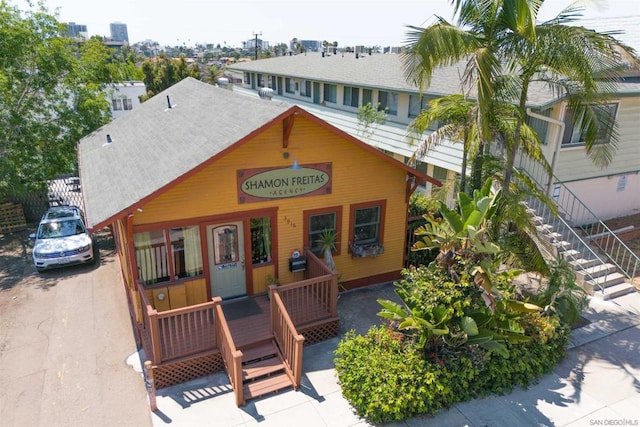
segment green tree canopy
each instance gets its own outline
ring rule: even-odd
[[[109,108],[102,89],[106,73],[103,67],[109,59],[110,54],[92,42],[80,50],[72,39],[65,37],[65,27],[41,4],[25,12],[1,0],[0,8],[0,110],[0,196],[46,189],[46,181],[64,173],[76,171],[76,147],[77,141],[109,120]]]
[[[144,75],[144,82],[148,93],[143,97],[143,101],[168,88],[187,77],[193,77],[200,80],[200,70],[197,64],[188,65],[184,56],[177,59],[170,57],[164,51],[159,57],[147,59],[142,64],[142,71]]]

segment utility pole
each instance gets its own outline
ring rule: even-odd
[[[260,33],[254,33],[255,41],[255,58],[257,61],[258,57],[258,36],[260,36],[262,35],[261,31]]]

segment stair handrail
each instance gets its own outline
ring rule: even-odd
[[[597,216],[581,199],[577,197],[573,191],[569,188],[554,175],[551,181],[555,187],[559,185],[563,192],[558,192],[557,198],[554,194],[550,196],[555,200],[559,210],[568,216],[571,222],[576,226],[580,227],[586,233],[587,231],[584,226],[586,224],[599,226],[602,230],[602,232],[590,233],[588,237],[593,236],[598,236],[598,239],[592,239],[593,243],[600,248],[611,262],[618,267],[628,280],[633,280],[639,271],[640,265],[640,258],[601,220]],[[525,156],[520,156],[520,169],[524,172],[542,189],[544,189],[543,185],[530,168],[533,163]],[[580,219],[575,217],[573,207],[577,203],[579,208],[590,215],[590,217],[586,216]],[[561,202],[561,195],[566,193],[570,196],[570,200],[566,204]],[[615,252],[619,255],[622,250],[622,257],[616,257],[611,254]],[[599,244],[606,237],[605,245]],[[523,158],[529,160],[523,166]],[[546,170],[540,167],[536,169],[540,169],[545,174]],[[610,237],[612,238],[611,245],[609,245]],[[567,208],[570,203],[572,208]],[[563,196],[562,201],[566,200]],[[587,218],[587,222],[583,221]]]
[[[245,404],[242,375],[242,359],[243,353],[236,349],[230,330],[221,306],[222,298],[215,297],[211,299],[214,303],[214,323],[216,335],[216,340],[219,346],[223,361],[226,367],[230,382],[235,394],[237,407]]]
[[[593,259],[597,260],[600,265],[605,264],[604,262],[576,232],[573,227],[566,222],[561,216],[554,216],[555,219],[559,220],[565,230],[569,233],[569,237],[571,237],[589,252]],[[606,295],[605,285],[597,282],[595,277],[590,273],[580,264],[575,263],[573,264],[588,282],[590,280],[592,283],[597,285],[603,295]],[[548,206],[542,201],[534,197],[534,202],[545,209],[551,212]],[[605,282],[608,275],[608,271],[604,275],[598,277],[603,277]],[[541,211],[536,207],[532,207],[539,215]],[[572,261],[577,261],[577,259],[572,255],[570,255]],[[556,252],[555,256],[557,259],[558,255]],[[555,244],[556,250],[559,249]],[[542,218],[546,221],[548,218]],[[531,207],[530,202],[529,205]],[[552,246],[553,242],[551,242]]]
[[[276,285],[270,285],[269,290],[271,305],[271,326],[275,340],[284,359],[285,369],[293,384],[293,388],[297,390],[301,386],[303,345],[305,339],[303,335],[299,334],[287,311],[279,293]]]

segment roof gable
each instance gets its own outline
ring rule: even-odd
[[[286,144],[287,128],[294,125],[296,115],[303,115],[347,140],[379,156],[423,180],[428,178],[300,108],[286,103],[247,97],[188,78],[152,98],[136,109],[104,126],[81,140],[78,149],[78,159],[88,225],[91,229],[102,227],[127,214],[151,198],[191,175],[269,127],[283,122],[283,144]]]

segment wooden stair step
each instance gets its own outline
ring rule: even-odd
[[[269,341],[260,345],[241,350],[243,354],[242,361],[243,359],[243,363],[247,363],[256,360],[272,357],[278,354],[278,350],[273,341]]]
[[[279,357],[273,357],[246,364],[242,368],[243,381],[249,381],[270,375],[276,372],[284,370],[284,365]]]
[[[256,381],[248,382],[243,385],[243,391],[245,399],[251,399],[259,397],[269,393],[292,387],[293,385],[289,377],[284,373],[272,376]]]

